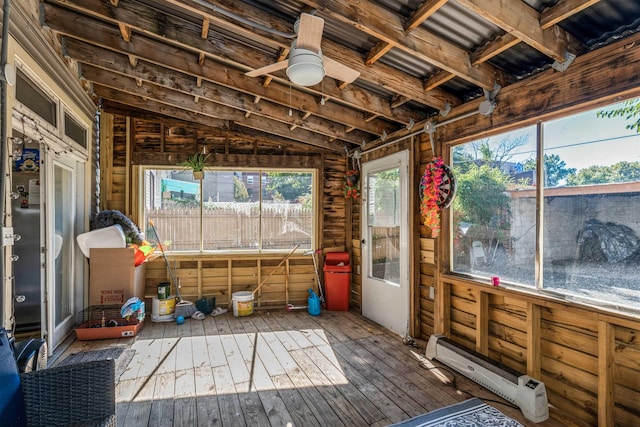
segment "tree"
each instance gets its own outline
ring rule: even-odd
[[[556,187],[560,182],[576,172],[576,168],[566,168],[566,162],[562,160],[557,154],[544,154],[545,184],[546,187]],[[529,159],[524,163],[523,168],[526,171],[536,169],[536,163],[535,159]]]
[[[234,175],[234,201],[239,202],[245,202],[249,200],[249,195],[245,183],[238,177]]]
[[[632,123],[630,123],[625,126],[628,129],[635,130],[636,133],[640,133],[640,98],[636,98],[636,99],[625,101],[622,107],[609,110],[602,110],[597,112],[597,117],[607,118],[624,117],[628,120],[636,120]]]
[[[501,241],[503,242],[508,238],[510,225],[510,197],[507,193],[507,188],[511,183],[511,179],[499,169],[485,165],[479,166],[473,165],[466,174],[457,174],[457,195],[454,201],[454,220],[457,226],[463,221],[471,224],[466,233],[459,242],[470,248],[473,241],[480,240],[490,247],[495,244],[496,249]],[[494,257],[497,250],[493,250]]]
[[[274,199],[278,199],[292,201],[296,201],[311,194],[312,175],[310,173],[302,172],[267,172],[268,181],[265,188],[274,195]]]
[[[478,140],[462,146],[463,151],[466,146],[471,153],[464,153],[468,156],[476,160],[481,160],[485,163],[491,164],[495,167],[500,168],[513,157],[514,150],[526,144],[530,135],[523,135],[514,137],[508,134],[498,142],[490,145],[488,138]]]
[[[640,162],[629,162],[623,161],[610,166],[592,166],[582,169],[575,174],[569,176],[567,180],[568,185],[585,185],[611,183],[626,182],[640,181]]]
[[[507,187],[510,181],[508,177],[500,170],[486,165],[471,167],[467,173],[461,174],[456,174],[457,184],[457,195],[454,201],[454,208],[461,213],[459,220],[481,225],[489,225],[495,222],[496,216],[500,216],[504,211],[508,211],[510,206],[510,199],[507,193]]]

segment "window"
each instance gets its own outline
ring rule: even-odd
[[[16,79],[16,99],[51,125],[57,128],[57,103],[47,95],[33,82],[22,72],[18,68]]]
[[[290,249],[298,243],[302,249],[312,249],[316,217],[314,206],[314,194],[315,170],[260,170],[252,169],[230,170],[207,170],[203,180],[195,180],[190,170],[154,169],[144,169],[144,224],[152,219],[161,238],[171,242],[168,251],[257,251]],[[251,176],[252,188],[248,188],[249,178]]]
[[[640,255],[640,173],[639,99],[629,101],[543,123],[541,127],[543,165],[536,165],[537,127],[530,127],[457,146],[452,149],[452,164],[458,184],[457,196],[452,209],[452,271],[471,275],[487,281],[490,276],[500,276],[503,283],[532,287],[574,299],[626,310],[640,302],[640,285],[635,277]],[[542,166],[544,173],[541,208],[543,216],[542,253],[536,254],[537,171]],[[540,271],[536,271],[536,256],[540,258]],[[541,280],[536,283],[536,272]]]
[[[87,147],[87,130],[72,117],[68,113],[64,112],[64,123],[65,135],[80,145],[85,148]]]
[[[452,164],[457,183],[457,191],[453,206],[453,243],[452,270],[487,277],[499,275],[502,280],[533,286],[534,282],[536,221],[535,210],[535,127],[530,127],[518,131],[474,141],[454,148]],[[526,200],[530,205],[521,206],[517,205],[518,196],[523,190],[534,197]]]

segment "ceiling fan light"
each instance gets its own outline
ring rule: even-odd
[[[294,48],[291,52],[286,72],[290,80],[294,83],[301,86],[312,86],[318,84],[325,77],[325,71],[322,56],[310,50]]]

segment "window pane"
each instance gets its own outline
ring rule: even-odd
[[[535,285],[535,126],[475,141],[454,147],[452,153],[452,164],[458,191],[452,207],[453,220],[452,235],[452,271],[488,278],[492,276],[499,276],[503,282],[510,282],[531,286]]]
[[[168,250],[177,251],[187,251],[200,250],[200,236],[202,236],[202,250],[268,250],[289,249],[298,243],[303,250],[312,248],[314,224],[312,188],[313,172],[264,172],[257,170],[207,170],[202,181],[193,180],[191,171],[175,170],[146,170],[145,175],[145,216],[154,220],[161,238],[173,241]],[[200,194],[202,194],[203,203],[200,211]],[[199,225],[202,212],[202,233]]]
[[[637,305],[640,300],[640,286],[637,279],[637,267],[640,257],[640,136],[635,128],[626,128],[637,120],[625,118],[632,110],[623,110],[638,104],[638,99],[627,103],[622,103],[546,123],[544,127],[546,181],[544,204],[545,213],[544,232],[544,287],[568,293],[577,296],[617,305]]]
[[[16,81],[16,99],[27,107],[43,119],[53,126],[57,126],[56,120],[57,106],[55,102],[50,98],[34,83],[18,70]]]
[[[400,185],[400,168],[395,168],[368,174],[367,192],[369,235],[371,251],[371,270],[368,274],[372,277],[385,280],[390,284],[400,284],[400,278],[400,227],[399,223],[400,219],[401,201],[398,192]]]
[[[172,251],[187,251],[200,250],[200,181],[194,179],[191,171],[177,170],[146,170],[145,175],[145,221],[153,220],[160,238],[166,245],[166,249]]]
[[[257,176],[257,172],[207,171],[203,183],[205,200],[203,212],[204,240],[204,250],[238,250],[259,249],[260,225],[260,191],[259,186],[247,186],[247,178]]]
[[[262,224],[262,249],[290,249],[298,243],[301,249],[312,249],[313,217],[312,174],[308,172],[267,172],[262,174],[260,181],[263,183]]]
[[[87,144],[87,130],[83,127],[68,114],[64,114],[65,134],[67,136],[80,145],[86,148]]]

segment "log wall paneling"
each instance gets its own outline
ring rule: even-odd
[[[449,328],[443,332],[459,344],[487,355],[492,359],[523,373],[527,373],[544,382],[552,409],[551,416],[566,424],[580,426],[607,425],[640,425],[640,345],[636,341],[635,321],[621,316],[533,294],[526,294],[446,275],[446,279],[438,288],[448,292],[450,312]],[[485,338],[477,330],[485,330],[487,352],[483,351],[484,344],[477,341]],[[444,298],[436,298],[436,304]]]
[[[169,254],[168,259],[180,286],[180,292],[185,300],[194,301],[203,297],[210,298],[215,296],[217,305],[229,306],[233,292],[252,291],[264,280],[264,284],[255,295],[255,307],[283,307],[288,303],[302,305],[306,304],[309,287],[318,293],[313,263],[310,257],[297,255],[292,257],[276,269],[282,258],[272,254],[262,258],[226,258],[222,256],[195,255],[189,256],[185,255],[175,256]],[[162,282],[170,282],[170,277],[163,259],[157,259],[147,263],[145,291],[145,297],[150,300],[156,293],[157,285]],[[174,295],[176,290],[171,288]]]

